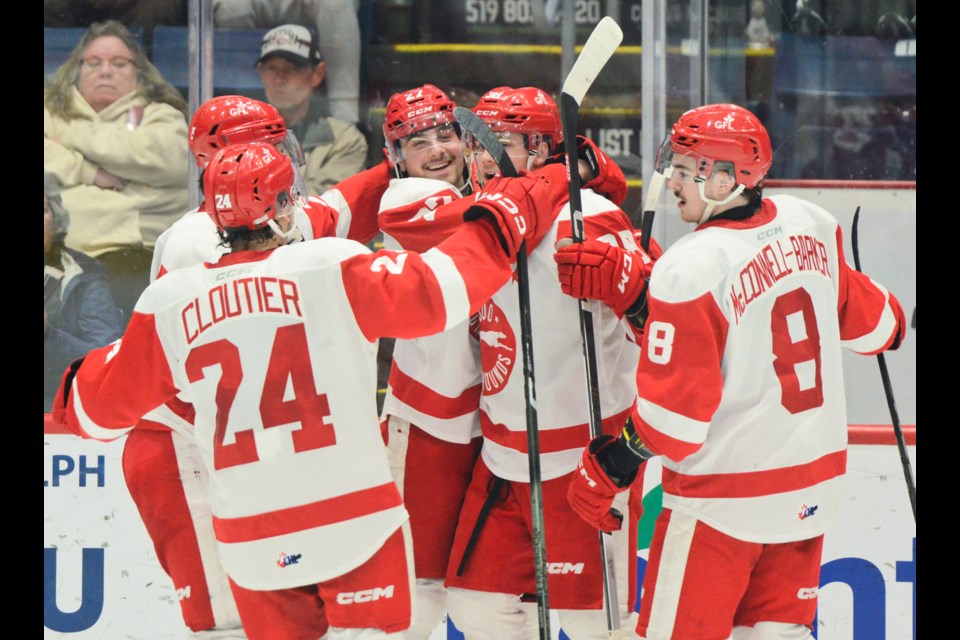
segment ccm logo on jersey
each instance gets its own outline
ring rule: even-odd
[[[582,574],[584,567],[584,563],[555,562],[551,563],[547,563],[547,573],[557,575],[578,574],[576,575]]]
[[[337,594],[336,599],[338,604],[345,605],[369,602],[389,598],[393,598],[395,587],[393,584],[382,588],[380,587],[352,592],[342,592]]]
[[[809,588],[800,588],[797,593],[797,598],[803,600],[809,600],[816,599],[818,594],[818,587],[811,587]]]

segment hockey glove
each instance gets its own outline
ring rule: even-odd
[[[60,386],[54,398],[54,402],[51,412],[54,423],[58,425],[66,425],[66,410],[73,381],[78,371],[84,360],[84,356],[75,359],[68,365],[61,378]]]
[[[574,243],[558,249],[555,255],[561,288],[564,293],[578,299],[599,299],[609,305],[620,318],[640,296],[646,286],[650,271],[641,249],[630,252],[598,240],[587,240],[581,243]]]
[[[465,221],[487,218],[493,223],[501,238],[501,243],[509,257],[516,257],[522,242],[526,240],[527,254],[531,253],[543,237],[551,228],[558,212],[567,199],[565,173],[561,171],[539,171],[514,178],[497,177],[489,180],[476,196],[475,202],[464,214]]]
[[[619,207],[623,204],[628,192],[628,187],[624,173],[616,163],[591,140],[583,136],[577,135],[578,157],[586,161],[590,167],[594,177],[590,180],[584,182],[583,187],[590,189],[605,197]]]
[[[636,468],[632,473],[616,482],[604,471],[601,459],[606,449],[617,445],[616,439],[609,435],[604,434],[594,438],[584,450],[579,465],[568,486],[567,498],[572,508],[582,519],[595,528],[608,533],[621,529],[623,515],[612,506],[616,494],[626,489],[636,476]]]

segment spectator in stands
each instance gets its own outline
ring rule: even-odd
[[[52,173],[62,185],[62,200],[74,218],[68,246],[97,258],[106,266],[114,298],[128,318],[137,299],[148,283],[153,248],[156,238],[187,209],[188,193],[186,103],[179,91],[164,79],[148,59],[130,31],[115,19],[93,24],[64,63],[49,80],[44,89],[44,169]]]
[[[188,0],[151,0],[147,2],[139,0],[44,0],[44,27],[62,28],[73,27],[87,28],[93,23],[113,19],[132,29],[140,27],[143,31],[144,48],[149,56],[151,51],[153,30],[157,25],[182,26],[187,25]]]
[[[323,60],[327,63],[329,72],[325,86],[330,115],[353,124],[359,123],[361,44],[360,28],[357,13],[359,0],[302,0],[297,2],[272,0],[213,0],[214,21],[215,27],[240,29],[271,28],[288,23],[315,28],[319,37],[318,47]]]
[[[64,207],[59,192],[59,186],[52,175],[44,170],[44,412],[50,411],[63,370],[73,359],[86,354],[89,350],[106,345],[122,335],[123,319],[111,296],[104,267],[95,259],[65,246],[64,241],[70,222],[69,213]]]
[[[745,36],[748,45],[752,48],[767,48],[773,45],[775,39],[773,34],[770,29],[765,17],[766,9],[765,0],[752,0],[750,4],[750,19],[746,27]]]
[[[307,162],[303,174],[310,195],[319,195],[343,180],[365,169],[368,145],[364,136],[357,127],[349,122],[325,115],[317,90],[324,81],[327,66],[320,55],[318,39],[313,29],[293,24],[277,26],[264,35],[257,64],[267,99],[282,115],[288,130],[293,131],[302,146]]]

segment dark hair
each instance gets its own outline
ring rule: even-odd
[[[243,227],[233,227],[225,229],[219,231],[222,246],[228,247],[234,251],[253,249],[255,245],[271,241],[276,238],[276,234],[270,226],[265,226],[258,229],[253,230]]]
[[[80,113],[74,108],[72,92],[79,78],[83,56],[88,46],[96,39],[107,36],[113,36],[121,39],[130,51],[138,80],[137,93],[153,103],[166,103],[181,112],[187,122],[189,108],[180,91],[167,81],[156,67],[150,62],[136,38],[123,24],[115,20],[108,20],[100,23],[93,23],[66,60],[49,79],[44,88],[44,105],[51,114],[65,120],[70,120],[80,117]]]

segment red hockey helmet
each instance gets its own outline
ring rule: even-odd
[[[772,163],[773,155],[771,143],[766,129],[755,115],[742,107],[732,104],[712,104],[690,110],[681,115],[673,126],[669,135],[662,143],[657,158],[657,170],[663,173],[671,165],[673,153],[694,157],[697,161],[697,176],[704,178],[709,177],[716,170],[729,171],[738,183],[751,190],[761,184]]]
[[[218,151],[231,144],[257,142],[269,143],[279,145],[285,142],[288,132],[283,119],[278,110],[270,104],[238,95],[227,95],[213,98],[205,102],[196,110],[191,121],[188,133],[188,143],[198,166],[203,170]],[[296,151],[292,157],[297,162]]]
[[[456,105],[443,91],[431,84],[425,85],[403,92],[393,94],[387,104],[383,129],[385,144],[390,161],[395,164],[401,159],[397,153],[400,140],[414,133],[447,124],[455,124],[453,112]]]
[[[219,229],[242,228],[253,230],[268,226],[270,220],[275,219],[284,203],[292,200],[290,192],[295,180],[295,171],[289,158],[280,152],[274,145],[256,142],[229,146],[216,153],[204,172],[205,209]]]
[[[534,87],[511,88],[505,85],[490,90],[481,97],[473,110],[493,131],[514,131],[529,135],[549,136],[551,144],[556,145],[563,142],[562,126],[558,107],[552,98],[542,90]]]

